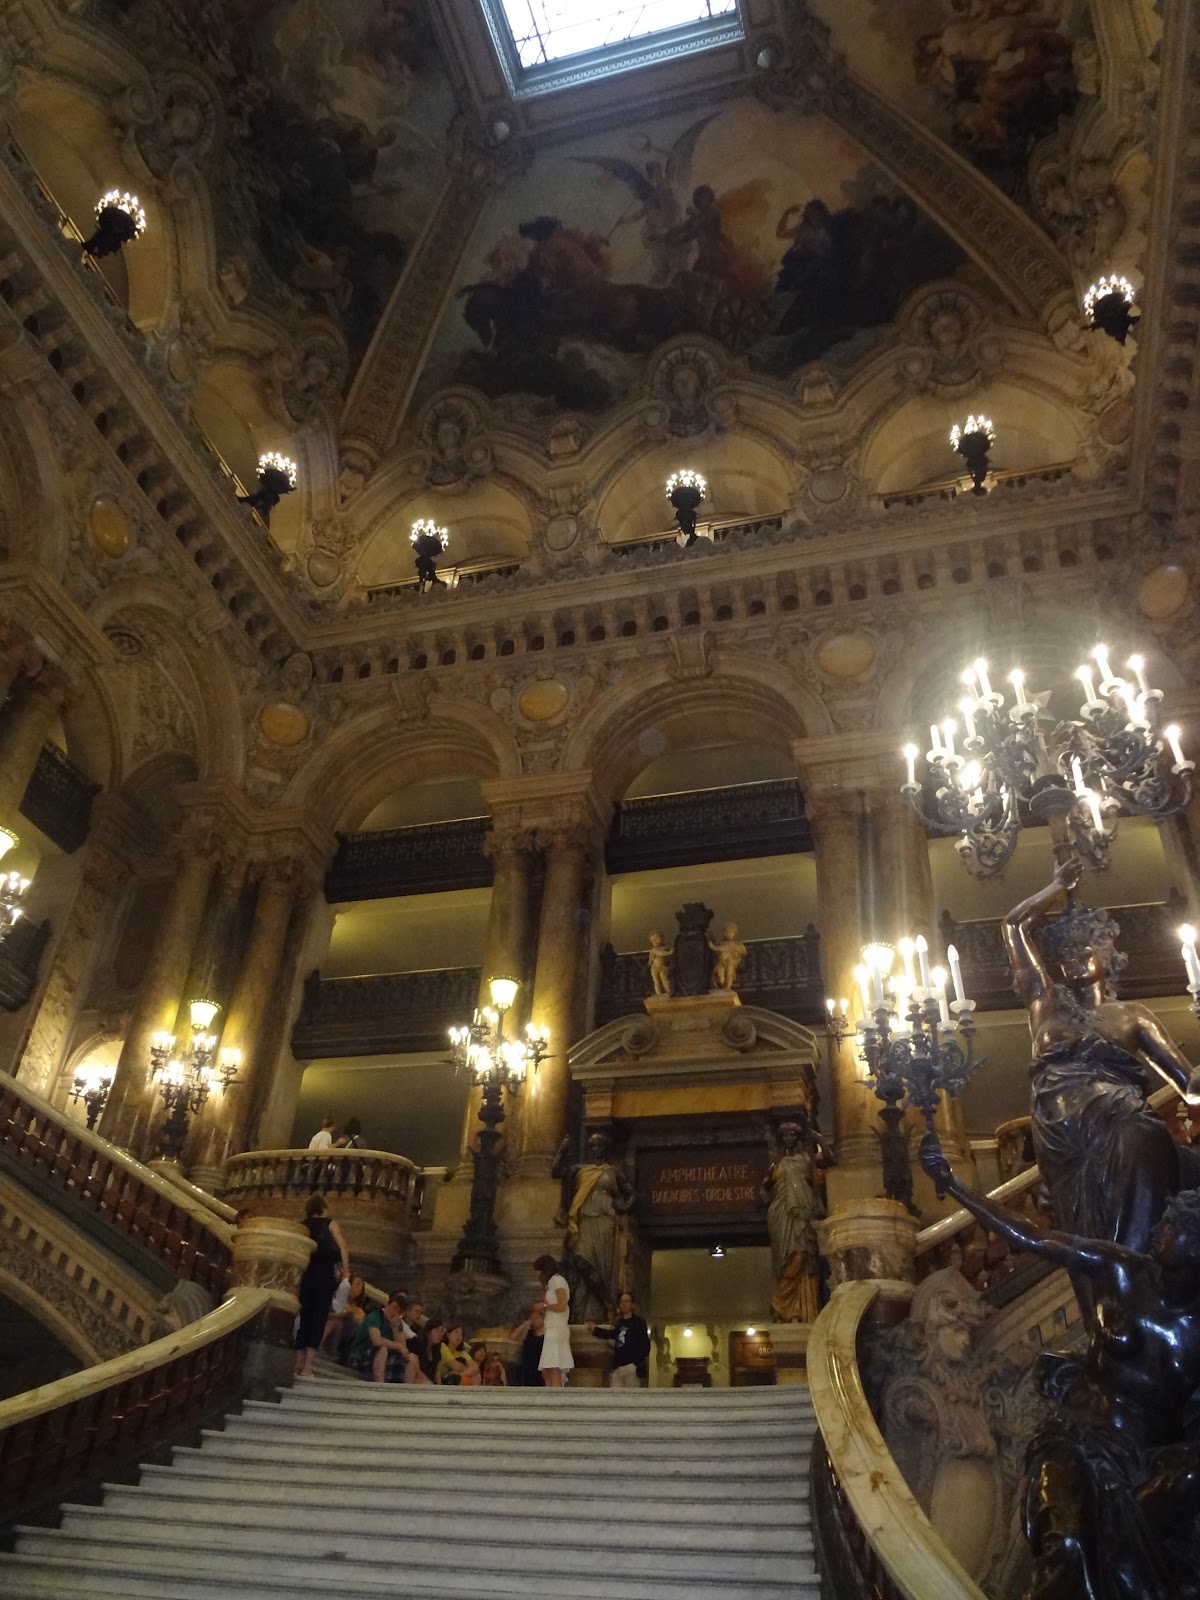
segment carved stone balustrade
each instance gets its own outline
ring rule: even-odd
[[[326,897],[330,903],[456,889],[491,886],[493,869],[482,848],[491,823],[485,816],[422,826],[343,836],[324,885]]]
[[[55,745],[48,743],[43,746],[19,807],[21,813],[66,853],[73,853],[85,842],[89,828],[92,804],[99,787],[68,759],[65,753]]]
[[[326,1198],[327,1214],[340,1224],[349,1245],[352,1267],[363,1273],[405,1273],[411,1265],[412,1236],[419,1226],[425,1183],[424,1172],[408,1159],[391,1152],[367,1150],[331,1150],[323,1152],[287,1149],[248,1152],[231,1158],[225,1163],[224,1201],[238,1209],[248,1209],[257,1217],[277,1217],[300,1221],[309,1195],[320,1193]]]
[[[634,799],[617,805],[606,853],[607,869],[613,873],[730,859],[742,859],[812,850],[812,842],[800,787],[795,778]]]
[[[1185,916],[1182,902],[1174,899],[1164,903],[1144,903],[1108,908],[1119,926],[1118,947],[1130,958],[1118,981],[1121,998],[1139,999],[1185,992],[1186,978],[1175,928]],[[1011,1009],[1017,1006],[999,919],[956,922],[946,910],[939,921],[943,945],[955,944],[961,959],[966,992],[975,999],[979,1011]]]
[[[801,936],[747,941],[747,954],[739,969],[736,988],[742,1002],[774,1011],[812,1027],[824,1021],[824,995],[820,964],[820,933],[811,924]],[[610,945],[601,952],[601,977],[594,1022],[596,1027],[641,1010],[643,1001],[652,994],[646,952],[617,953]]]
[[[421,1051],[447,1047],[447,1029],[471,1016],[478,999],[481,971],[480,967],[439,969],[365,977],[323,979],[314,971],[305,981],[302,1004],[292,1035],[292,1050],[298,1059]]]

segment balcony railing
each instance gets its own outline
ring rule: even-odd
[[[820,965],[820,935],[811,924],[802,936],[747,941],[747,954],[738,974],[736,989],[741,1002],[772,1010],[811,1026],[824,1016],[824,996]],[[642,1009],[642,1001],[653,992],[645,952],[617,953],[610,944],[601,954],[601,978],[596,1011],[596,1027]]]
[[[742,859],[812,850],[812,842],[800,787],[795,778],[652,796],[624,802],[617,807],[605,855],[610,873],[729,859]]]
[[[87,837],[93,800],[100,788],[67,758],[64,752],[55,745],[48,743],[43,746],[19,807],[21,813],[66,853],[72,853],[82,845]]]
[[[296,1197],[318,1192],[337,1202],[358,1201],[405,1216],[412,1225],[419,1216],[424,1193],[424,1172],[411,1161],[395,1153],[369,1150],[332,1150],[321,1152],[288,1149],[247,1152],[226,1161],[224,1199],[236,1209],[269,1200],[287,1201],[289,1215],[295,1208]]]
[[[447,1028],[470,1017],[478,1001],[481,973],[480,967],[439,969],[373,976],[324,979],[315,971],[305,981],[301,1010],[293,1029],[292,1048],[297,1059],[424,1051],[445,1047]]]
[[[1120,929],[1118,947],[1128,955],[1128,964],[1118,979],[1122,998],[1138,999],[1184,992],[1187,980],[1174,927],[1185,917],[1182,903],[1172,899],[1165,903],[1142,903],[1109,908]],[[957,922],[945,911],[939,923],[944,946],[954,942],[961,959],[966,990],[981,1011],[1013,1008],[1017,1005],[1000,919]]]
[[[483,844],[490,827],[490,818],[479,817],[422,826],[343,836],[324,885],[326,897],[330,903],[457,889],[490,886],[493,876],[490,862],[483,852]]]
[[[0,1151],[17,1169],[91,1212],[157,1259],[177,1277],[194,1281],[219,1297],[225,1290],[231,1270],[230,1229],[208,1209],[191,1202],[177,1190],[6,1074],[0,1072]]]

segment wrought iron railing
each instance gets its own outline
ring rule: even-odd
[[[8,1011],[16,1011],[28,1002],[35,987],[41,962],[51,931],[50,921],[35,922],[22,916],[0,939],[0,1007]]]
[[[448,1027],[470,1017],[477,1003],[482,969],[469,967],[356,977],[323,979],[316,971],[305,980],[301,1009],[293,1029],[292,1050],[298,1059],[428,1050],[446,1047]]]
[[[0,1149],[19,1170],[46,1184],[148,1252],[179,1278],[193,1280],[217,1296],[223,1293],[229,1281],[231,1264],[230,1229],[207,1209],[189,1202],[180,1192],[6,1074],[0,1072]]]
[[[1184,992],[1187,977],[1180,957],[1175,925],[1184,918],[1182,905],[1173,899],[1163,903],[1143,903],[1109,908],[1120,929],[1119,946],[1130,958],[1118,981],[1121,996],[1136,999]],[[939,920],[943,944],[955,944],[961,960],[965,986],[980,1010],[1011,1009],[1016,1005],[1010,967],[1005,950],[1001,919],[955,921],[947,910]]]
[[[43,746],[19,806],[20,812],[66,853],[72,853],[85,842],[89,827],[93,800],[100,787],[75,766],[61,749],[52,743]]]
[[[798,780],[786,779],[651,796],[618,804],[605,854],[609,871],[617,872],[724,859],[739,859],[812,850],[812,841]]]
[[[318,1192],[338,1200],[355,1199],[404,1213],[413,1225],[419,1216],[424,1192],[424,1172],[411,1161],[391,1152],[364,1150],[332,1150],[316,1152],[307,1149],[254,1151],[231,1157],[224,1166],[226,1200],[236,1207],[251,1206],[256,1199],[280,1199]]]
[[[326,899],[331,902],[388,897],[398,895],[485,886],[492,884],[492,867],[482,848],[491,824],[486,816],[420,826],[343,836],[325,882]]]
[[[747,941],[747,954],[739,970],[736,988],[740,1001],[773,1010],[810,1025],[821,1021],[825,1011],[820,963],[820,935],[811,924],[802,935],[773,939]],[[645,952],[618,953],[609,945],[601,952],[601,972],[595,1019],[597,1026],[642,1009],[642,1002],[652,991]]]

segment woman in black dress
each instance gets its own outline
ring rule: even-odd
[[[295,1341],[296,1349],[295,1375],[312,1375],[316,1353],[322,1339],[336,1286],[335,1269],[340,1259],[344,1275],[349,1279],[350,1267],[348,1247],[338,1224],[325,1216],[325,1201],[323,1196],[314,1193],[307,1202],[304,1225],[315,1245],[301,1278],[298,1291],[300,1309]]]

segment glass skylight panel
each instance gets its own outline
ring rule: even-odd
[[[501,0],[521,68],[527,68],[619,45],[677,28],[696,25],[737,15],[738,0]]]

